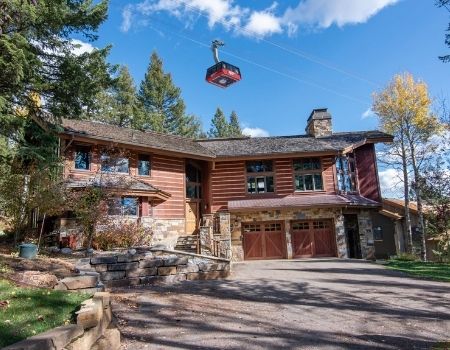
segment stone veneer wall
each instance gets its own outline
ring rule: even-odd
[[[168,249],[172,249],[175,247],[177,240],[179,236],[185,234],[185,219],[161,219],[149,217],[144,217],[140,219],[144,226],[151,227],[153,231],[153,244],[164,244]]]
[[[241,223],[252,222],[275,221],[284,221],[284,227],[286,236],[287,252],[287,258],[291,259],[293,255],[290,231],[292,220],[325,219],[332,219],[335,227],[337,254],[339,258],[348,258],[348,253],[347,240],[345,232],[343,212],[341,208],[318,208],[314,209],[292,210],[264,210],[256,212],[235,212],[231,213],[232,261],[240,261],[244,259],[242,239]],[[360,211],[358,215],[359,231],[361,239],[361,247],[363,258],[371,259],[374,255],[372,225],[371,219],[369,211]]]
[[[375,259],[375,252],[373,235],[372,220],[371,216],[369,211],[360,211],[358,214],[358,222],[360,238],[361,246],[361,251],[363,259]]]
[[[127,252],[111,252],[95,256],[90,259],[90,265],[92,270],[100,274],[100,279],[107,288],[142,285],[149,284],[158,284],[173,283],[185,280],[199,280],[225,278],[230,274],[230,260],[177,251],[156,250],[148,249],[132,249]]]

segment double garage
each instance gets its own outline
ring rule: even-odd
[[[297,220],[290,223],[290,231],[292,247],[292,256],[295,258],[320,257],[332,257],[336,256],[336,243],[332,220],[319,220]],[[287,258],[287,248],[284,221],[275,221],[271,222],[260,222],[242,223],[243,247],[245,260],[260,259],[278,259]]]

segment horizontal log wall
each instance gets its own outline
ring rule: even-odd
[[[162,190],[171,194],[171,197],[164,202],[158,201],[153,202],[154,208],[147,208],[145,202],[142,208],[144,216],[148,213],[156,218],[185,218],[185,160],[181,158],[162,155],[150,154],[151,169],[150,176],[137,176],[137,167],[138,155],[147,153],[129,149],[126,153],[129,159],[129,175],[135,177],[141,181],[148,183]],[[74,155],[77,144],[75,143],[70,145],[65,152],[64,175],[66,177],[70,176],[74,178],[84,178],[92,176],[100,170],[100,159],[101,145],[91,145],[90,171],[74,169]]]
[[[335,189],[334,166],[334,157],[322,157],[322,173],[324,184],[324,192],[295,192],[294,185],[294,180],[293,159],[289,158],[285,159],[275,159],[273,164],[275,177],[275,193],[271,194],[251,195],[247,194],[245,161],[232,161],[216,162],[213,170],[211,170],[210,191],[211,212],[216,212],[220,210],[226,210],[228,201],[235,200],[265,198],[282,197],[290,195],[296,195],[326,193],[332,194],[336,193]]]

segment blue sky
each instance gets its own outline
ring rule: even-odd
[[[221,106],[228,115],[233,109],[237,112],[243,125],[250,128],[261,128],[271,135],[303,134],[307,116],[313,108],[328,107],[333,116],[334,131],[375,129],[377,125],[376,117],[362,117],[370,107],[372,93],[382,87],[397,73],[408,71],[427,82],[433,96],[447,95],[450,87],[450,64],[444,64],[436,58],[448,51],[444,44],[444,31],[449,21],[448,11],[434,7],[434,1],[412,0],[294,0],[281,2],[248,0],[244,1],[218,0],[153,0],[130,2],[111,0],[109,17],[100,30],[99,40],[91,44],[97,47],[113,44],[110,62],[127,65],[138,85],[146,70],[151,52],[155,49],[163,59],[165,70],[172,74],[175,84],[181,88],[189,112],[201,117],[205,130],[209,128],[209,122],[217,106]],[[214,63],[207,45],[215,38],[221,38],[226,44],[220,58],[241,67],[243,81],[225,90],[206,83],[204,77],[206,68]]]
[[[151,52],[155,49],[163,59],[165,70],[171,73],[175,84],[181,88],[188,112],[201,118],[205,130],[209,129],[210,120],[219,105],[228,116],[235,109],[247,132],[257,136],[303,134],[307,118],[313,108],[327,107],[332,114],[334,131],[368,130],[377,128],[377,120],[370,112],[372,94],[387,84],[394,74],[407,71],[428,83],[431,95],[437,98],[450,96],[450,63],[446,64],[437,59],[439,55],[448,54],[450,50],[444,45],[444,33],[450,20],[449,12],[435,7],[433,0],[293,0],[276,3],[270,0],[147,0],[131,2],[111,0],[108,20],[101,26],[98,42],[83,44],[80,50],[112,44],[111,63],[127,64],[138,86],[145,73]],[[209,45],[217,37],[226,43],[220,59],[239,66],[243,75],[242,81],[225,90],[206,83],[204,79],[206,69],[214,63]],[[384,193],[395,197],[399,192],[389,190],[398,183],[398,172],[380,167],[380,179]]]

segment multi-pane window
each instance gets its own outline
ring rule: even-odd
[[[302,159],[293,160],[295,190],[300,192],[309,191],[323,191],[323,183],[322,174],[321,163],[319,158],[302,158]]]
[[[356,192],[356,179],[355,160],[353,154],[347,154],[349,155],[337,157],[336,162],[336,166],[338,187],[339,191],[344,192]]]
[[[119,156],[119,157],[110,156],[109,154],[105,153],[103,153],[100,158],[101,164],[101,171],[105,172],[116,173],[129,173],[129,160],[128,158]]]
[[[264,193],[270,193],[274,192],[274,184],[273,161],[246,161],[247,181],[247,192],[251,194]]]
[[[149,176],[150,174],[151,166],[150,159],[150,155],[140,154],[138,156],[138,167],[137,165],[138,171],[138,175],[143,176]]]
[[[75,169],[82,170],[89,170],[90,168],[90,148],[86,146],[78,146],[80,147],[76,147],[74,157]]]
[[[134,197],[117,197],[109,200],[108,203],[108,214],[111,215],[137,216],[139,212],[139,207],[138,198]]]
[[[185,171],[186,173],[186,197],[192,199],[202,199],[202,183],[201,170],[197,167],[191,163],[187,163]]]

